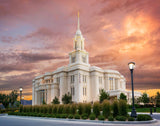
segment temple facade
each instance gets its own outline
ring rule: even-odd
[[[101,68],[95,66],[91,66],[89,63],[89,53],[85,50],[84,45],[84,40],[85,40],[81,32],[80,28],[79,15],[78,17],[78,25],[76,33],[73,40],[73,49],[74,50],[69,53],[69,63],[67,66],[63,66],[52,72],[48,72],[42,75],[35,77],[33,81],[32,88],[32,105],[38,105],[43,104],[43,102],[50,104],[55,97],[55,96],[60,99],[58,100],[62,103],[61,99],[63,95],[69,92],[72,96],[72,101],[77,103],[80,102],[91,102],[98,101],[99,99],[100,90],[103,89],[111,96],[119,98],[120,94],[121,93],[122,93],[126,94],[129,101],[131,100],[131,93],[130,91],[126,91],[126,81],[123,75],[121,75],[118,71],[114,70],[105,70]],[[135,92],[135,97],[138,97],[142,94],[138,92]]]

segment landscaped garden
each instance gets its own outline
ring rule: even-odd
[[[23,106],[21,104],[19,111],[14,112],[10,112],[8,113],[9,115],[28,116],[42,117],[57,118],[79,119],[87,120],[91,119],[90,120],[117,121],[135,121],[135,118],[129,116],[127,112],[128,108],[127,102],[124,100],[116,100],[112,102],[108,101],[109,100],[105,100],[101,103],[97,102],[96,101],[93,105],[89,103],[70,104],[66,104],[48,105],[37,105],[33,106],[29,105]],[[138,121],[143,121],[152,120],[151,116],[147,115],[138,115],[136,119]]]

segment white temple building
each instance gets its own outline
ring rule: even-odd
[[[95,66],[91,66],[89,63],[89,53],[85,50],[84,45],[85,45],[83,36],[80,29],[79,15],[78,17],[78,25],[77,30],[75,36],[73,40],[73,49],[74,50],[69,53],[69,63],[67,66],[63,66],[52,72],[48,72],[42,75],[35,77],[33,81],[32,88],[32,105],[39,105],[43,103],[44,100],[47,104],[50,104],[55,97],[59,98],[60,102],[62,103],[61,99],[63,95],[69,92],[72,96],[72,101],[75,102],[91,102],[98,101],[99,99],[100,90],[103,89],[111,96],[119,98],[120,94],[121,93],[122,93],[126,94],[129,101],[131,100],[131,95],[132,97],[131,91],[126,91],[126,81],[123,75],[121,75],[118,71],[114,70],[105,70],[101,68]],[[141,93],[137,92],[135,92],[135,97],[137,97],[141,96]]]

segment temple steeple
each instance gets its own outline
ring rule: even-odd
[[[79,15],[79,11],[78,14],[78,18],[77,29],[76,34],[74,38],[74,49],[77,50],[84,50],[84,39],[80,29],[80,24]]]
[[[88,52],[85,51],[84,46],[84,40],[86,39],[84,39],[80,29],[80,24],[79,11],[78,14],[78,16],[77,20],[78,18],[77,29],[74,39],[73,37],[73,44],[74,42],[73,49],[74,49],[70,54],[69,52],[70,61],[69,59],[70,65],[74,64],[78,64],[80,63],[89,65],[88,56]]]
[[[80,25],[79,18],[79,10],[78,13],[78,25],[77,29],[80,29]]]
[[[76,35],[81,35],[80,25],[79,14],[79,10],[78,12],[78,19],[77,28]]]

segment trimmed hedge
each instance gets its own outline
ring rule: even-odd
[[[97,118],[100,114],[100,106],[99,102],[95,102],[93,106],[93,112],[96,116]]]
[[[119,114],[122,116],[127,116],[127,102],[124,100],[119,100]]]
[[[80,115],[78,114],[77,114],[73,117],[76,119],[80,119]]]
[[[71,114],[67,117],[70,119],[73,119],[74,116]]]
[[[124,116],[117,116],[116,119],[118,121],[126,121],[127,118]]]
[[[88,119],[88,114],[84,113],[85,114],[82,114],[81,118],[84,119]]]
[[[128,117],[128,121],[135,121],[135,118],[133,117]]]
[[[113,115],[113,117],[116,117],[119,113],[118,102],[119,101],[115,100],[112,105]]]
[[[109,116],[108,119],[108,121],[114,121],[114,120],[113,116]]]
[[[145,121],[152,120],[152,117],[150,115],[140,114],[137,116],[137,121]]]
[[[91,115],[90,113],[89,119],[91,120],[95,120],[96,117],[94,113],[92,113]]]
[[[78,105],[78,114],[81,115],[82,115],[82,114],[84,111],[84,104],[80,103]]]
[[[105,117],[103,115],[99,115],[98,118],[98,120],[105,120]]]
[[[60,117],[63,118],[67,118],[67,114],[61,114]]]
[[[109,118],[107,117],[110,116],[111,112],[111,108],[110,104],[108,100],[104,100],[102,104],[103,117],[104,116],[105,118]]]

